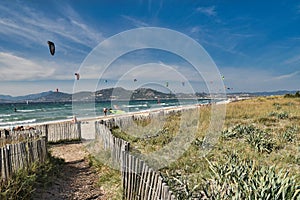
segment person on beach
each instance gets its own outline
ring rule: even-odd
[[[27,130],[35,130],[35,128],[31,126],[28,126],[23,129]]]
[[[5,138],[8,138],[9,134],[9,132],[6,128],[5,130],[4,128]]]
[[[23,131],[24,130],[24,126],[17,126],[13,128],[13,131]]]
[[[74,115],[72,119],[72,123],[76,124],[77,123],[77,119],[75,115]]]
[[[108,109],[107,108],[103,108],[104,117],[105,115],[106,117]]]

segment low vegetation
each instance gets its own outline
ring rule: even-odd
[[[202,189],[199,196],[206,199],[294,199],[299,198],[300,193],[299,182],[297,183],[294,176],[289,176],[289,172],[283,169],[277,171],[274,166],[262,166],[258,165],[252,160],[240,160],[237,154],[228,155],[228,161],[222,164],[208,162],[211,173],[211,177],[205,180],[206,184],[202,185]]]
[[[0,193],[0,199],[6,200],[11,199],[31,199],[32,195],[34,192],[36,187],[45,187],[51,184],[54,177],[59,176],[61,166],[64,162],[63,160],[53,157],[49,154],[47,161],[43,164],[35,163],[31,165],[28,169],[24,169],[20,170],[16,173],[9,179],[1,182]]]
[[[288,98],[300,98],[300,91],[297,91],[294,95],[292,94],[287,94],[283,97]]]
[[[300,142],[300,101],[296,98],[272,97],[260,97],[252,99],[230,103],[226,107],[226,116],[223,130],[216,145],[203,158],[203,152],[202,143],[205,139],[210,121],[210,107],[202,107],[198,116],[199,120],[197,131],[194,140],[180,158],[168,166],[159,170],[165,180],[176,194],[179,199],[296,199],[300,199]],[[182,124],[180,113],[169,117],[154,137],[144,138],[138,138],[130,135],[130,132],[124,132],[119,129],[113,131],[115,135],[131,142],[131,152],[146,153],[155,151],[170,143],[180,128],[179,122]],[[191,114],[191,121],[195,120]],[[187,125],[185,130],[189,130]]]
[[[105,192],[107,196],[109,196],[111,200],[117,200],[122,199],[122,190],[121,179],[121,175],[119,170],[112,169],[112,168],[104,164],[95,157],[94,156],[90,156],[89,158],[89,162],[91,166],[95,167],[99,173],[99,180],[98,185],[102,187]]]

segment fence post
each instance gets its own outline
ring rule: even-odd
[[[1,159],[2,157],[1,164],[1,175],[2,179],[6,179],[5,180],[7,179],[7,175],[6,171],[7,173],[6,167],[7,169],[6,164],[7,156],[6,151],[6,147],[2,147],[1,150]]]
[[[81,130],[81,122],[79,122],[81,121],[77,122],[78,136],[79,138],[77,139],[81,140],[82,139]]]
[[[10,146],[11,145],[7,144],[5,149],[6,151],[5,150],[6,158],[6,174],[7,178],[11,176],[11,170],[12,172],[11,165],[11,155]]]

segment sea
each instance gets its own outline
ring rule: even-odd
[[[0,104],[0,129],[5,128],[10,128],[23,125],[23,126],[40,123],[61,121],[70,120],[75,116],[79,119],[85,119],[90,118],[99,117],[104,115],[103,108],[104,108],[122,111],[127,113],[130,112],[135,112],[168,107],[175,107],[187,105],[201,104],[205,104],[210,102],[212,100],[206,99],[184,99],[180,100],[176,99],[167,99],[165,100],[148,100],[114,101],[92,102],[59,102],[39,103],[35,102],[13,103],[4,103]]]

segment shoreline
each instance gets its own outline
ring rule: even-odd
[[[152,112],[158,112],[164,110],[176,110],[184,108],[195,108],[211,104],[209,103],[199,103],[201,104],[186,105],[182,105],[165,107],[153,108],[138,111],[123,113],[125,114],[109,114],[105,116],[103,115],[99,116],[89,117],[77,118],[78,123],[79,122],[87,122],[110,118],[115,117],[119,117],[131,115],[140,114],[146,114]],[[49,121],[33,123],[29,123],[17,125],[13,126],[13,125],[4,126],[0,127],[0,130],[6,129],[10,129],[17,126],[31,127],[48,124],[55,124],[59,123],[72,122],[72,118],[68,119],[66,119]],[[226,100],[215,102],[216,105],[225,104],[229,104],[227,103],[233,102],[233,100],[227,99]]]

